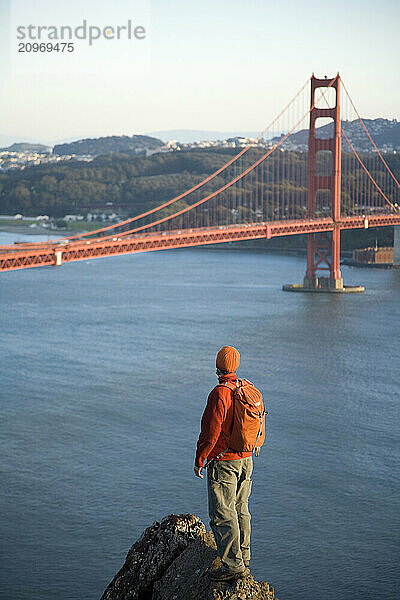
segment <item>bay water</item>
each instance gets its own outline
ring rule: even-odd
[[[205,482],[193,477],[193,460],[202,412],[210,389],[216,384],[215,354],[222,345],[236,345],[242,357],[239,375],[249,379],[262,390],[268,411],[267,441],[255,465],[250,506],[252,514],[252,573],[256,579],[270,582],[280,600],[370,600],[397,600],[400,596],[399,541],[400,519],[400,392],[400,271],[343,267],[344,283],[366,285],[364,295],[312,295],[281,292],[282,283],[301,282],[305,269],[305,258],[225,248],[216,250],[192,249],[146,253],[65,264],[57,268],[37,268],[0,274],[1,424],[1,547],[0,600],[96,600],[121,566],[129,549],[147,526],[171,513],[195,513],[208,525]],[[2,244],[10,238],[0,234]]]

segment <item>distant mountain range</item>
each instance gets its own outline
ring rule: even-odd
[[[380,150],[393,151],[400,151],[400,121],[379,118],[377,119],[363,119],[366,127],[375,143]],[[362,151],[371,151],[373,147],[365,132],[359,120],[352,121],[342,121],[341,124],[343,130],[355,148]],[[287,141],[282,144],[282,147],[288,149],[305,149],[308,144],[308,129],[304,129],[290,136]],[[333,122],[316,129],[318,138],[327,139],[333,136]],[[348,143],[343,139],[341,147],[345,150],[349,149]],[[277,137],[272,140],[277,141],[281,138]]]

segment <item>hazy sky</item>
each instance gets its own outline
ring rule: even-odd
[[[333,3],[322,0],[139,0],[10,0],[0,0],[1,50],[0,134],[41,141],[51,141],[101,135],[128,134],[167,129],[260,130],[289,99],[313,71],[320,76],[340,73],[364,117],[400,118],[400,84],[399,51],[400,3],[396,0],[337,0]],[[122,24],[130,18],[135,25],[145,23],[147,31],[146,40],[125,42],[114,40],[78,46],[68,65],[68,56],[16,55],[16,25],[34,19],[36,24],[53,22],[76,26],[84,20],[101,26]]]

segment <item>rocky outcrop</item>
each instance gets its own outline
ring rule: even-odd
[[[101,600],[151,600],[154,583],[161,578],[176,558],[185,550],[189,543],[206,532],[204,525],[198,517],[190,515],[171,515],[163,519],[160,523],[156,521],[146,529],[141,537],[130,549],[123,566],[106,589]]]
[[[274,600],[274,590],[266,583],[257,583],[251,575],[244,579],[229,583],[222,583],[212,582],[208,576],[208,572],[220,568],[221,562],[217,555],[213,533],[209,532],[195,540],[177,557],[159,581],[155,582],[151,600]]]
[[[250,575],[244,579],[228,583],[213,583],[208,576],[209,572],[219,568],[221,564],[216,551],[215,541],[211,532],[207,533],[201,520],[197,516],[184,514],[165,517],[160,523],[156,521],[152,526],[146,529],[142,536],[129,550],[125,563],[104,592],[101,600],[261,600],[274,600],[274,591],[266,582],[258,583]]]

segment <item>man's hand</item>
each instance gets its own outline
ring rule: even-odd
[[[204,478],[202,471],[203,468],[201,467],[194,466],[194,472],[196,476],[200,478]]]

